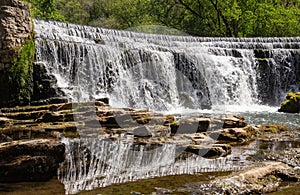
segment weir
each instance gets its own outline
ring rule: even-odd
[[[114,106],[145,108],[158,111],[175,110],[179,108],[204,109],[209,109],[215,106],[226,105],[270,105],[277,106],[288,91],[299,90],[300,76],[300,37],[274,38],[220,38],[156,35],[106,29],[49,21],[35,20],[37,56],[37,61],[45,64],[49,71],[56,75],[59,85],[70,100],[79,101],[89,101],[102,96],[109,96]]]
[[[57,84],[70,101],[89,101],[102,97],[109,97],[112,105],[116,107],[131,107],[141,109],[145,108],[157,111],[169,111],[188,108],[194,110],[212,109],[219,106],[235,106],[241,110],[244,105],[250,107],[258,105],[278,106],[288,91],[300,91],[300,37],[274,38],[220,38],[156,35],[106,29],[65,23],[50,21],[34,20],[35,29],[36,61],[45,65],[46,69],[56,77]],[[249,165],[246,159],[250,150],[245,151],[242,147],[233,148],[231,155],[214,159],[207,159],[196,155],[182,156],[175,145],[167,144],[149,148],[142,145],[135,145],[131,142],[112,142],[108,140],[92,138],[70,139],[62,138],[62,142],[66,144],[66,159],[59,171],[59,178],[65,185],[66,193],[71,194],[106,186],[113,184],[160,176],[180,174],[191,174],[199,172],[222,171],[230,171],[239,169]]]

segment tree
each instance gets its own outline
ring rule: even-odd
[[[57,1],[55,0],[24,0],[27,2],[31,4],[32,6],[31,10],[32,14],[33,17],[43,19],[48,19],[60,21],[65,21],[65,20],[64,16],[60,14],[57,8]]]
[[[200,36],[254,37],[261,36],[300,36],[300,0],[26,0],[32,4],[33,16],[42,19],[49,19],[96,26],[119,29],[126,29],[143,25],[162,25],[183,31],[191,35]]]

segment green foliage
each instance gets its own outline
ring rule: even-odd
[[[33,65],[35,54],[35,46],[34,41],[31,39],[25,43],[24,47],[20,48],[15,48],[17,51],[17,56],[14,58],[12,67],[9,70],[8,76],[9,75],[10,75],[9,84],[15,91],[11,93],[16,102],[25,103],[29,102],[32,93],[33,88],[32,83]]]
[[[280,36],[300,36],[300,0],[25,0],[32,4],[32,11],[34,17],[45,19],[49,19],[110,28],[123,29],[134,28],[138,26],[151,25],[162,25],[180,30],[192,35],[205,36],[253,37]]]
[[[65,17],[59,13],[59,4],[58,0],[25,0],[23,1],[27,2],[31,4],[31,13],[32,17],[42,19],[47,19],[61,21],[65,21]]]

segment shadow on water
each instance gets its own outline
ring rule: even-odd
[[[47,182],[30,182],[10,183],[0,183],[0,194],[3,195],[54,195],[61,195],[65,194],[64,186],[58,179],[54,178],[53,179]]]

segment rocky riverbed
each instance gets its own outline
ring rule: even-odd
[[[176,146],[177,158],[183,159],[194,155],[209,159],[223,158],[229,155],[237,155],[238,148],[243,148],[247,151],[254,150],[245,158],[250,164],[240,168],[245,169],[224,178],[217,178],[207,183],[188,184],[178,189],[157,189],[156,194],[180,193],[194,193],[199,194],[207,192],[224,193],[234,193],[238,191],[245,194],[250,193],[265,193],[277,190],[282,182],[299,182],[300,156],[299,152],[300,144],[300,132],[284,126],[274,124],[258,125],[248,125],[244,117],[237,114],[214,116],[188,117],[168,115],[152,112],[148,110],[142,110],[113,108],[108,105],[107,98],[98,101],[85,103],[67,103],[9,108],[0,108],[0,182],[39,181],[48,180],[57,173],[58,166],[64,172],[65,148],[64,142],[59,141],[66,138],[71,139],[89,139],[108,140],[113,143],[130,143],[136,146],[141,146],[145,149],[150,150],[156,147],[168,144]]]

